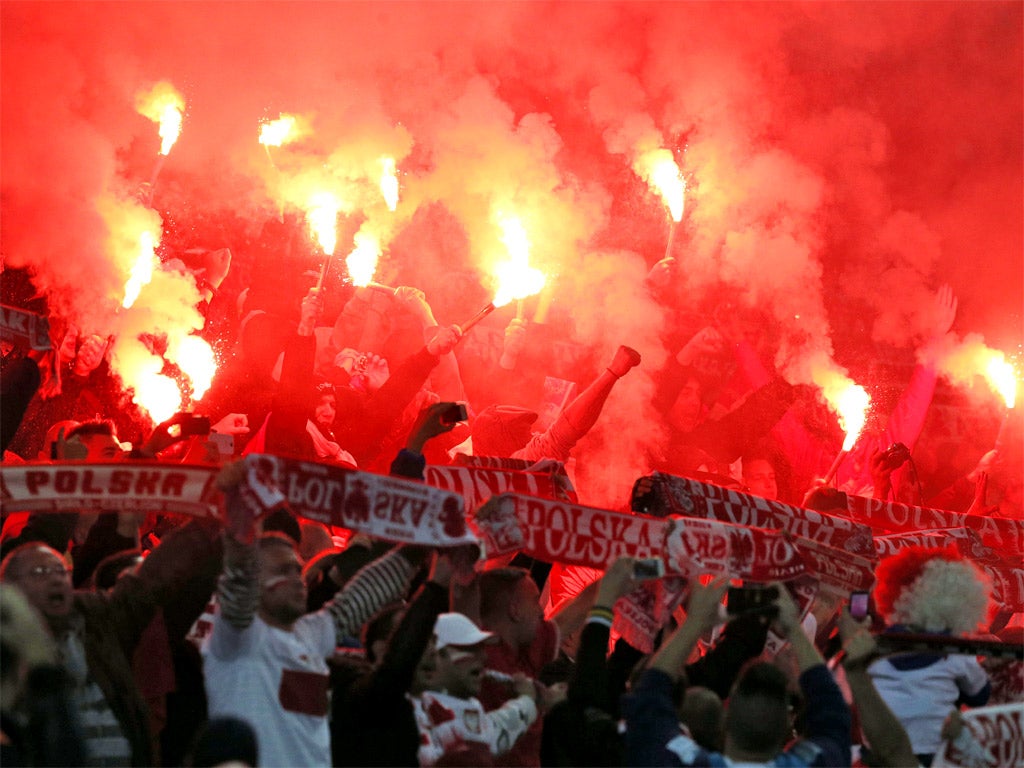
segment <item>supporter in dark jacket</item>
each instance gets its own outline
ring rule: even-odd
[[[264,440],[253,439],[247,449],[316,460],[334,460],[352,466],[371,468],[389,431],[397,424],[404,410],[419,391],[443,354],[449,353],[462,335],[457,326],[443,329],[424,347],[405,361],[377,387],[368,383],[362,389],[326,384],[316,388],[310,386],[316,350],[313,328],[319,311],[319,301],[314,290],[303,300],[302,315],[296,335],[287,346],[282,367],[280,388],[267,421]]]
[[[393,612],[390,617],[392,625],[397,624],[380,656],[380,641],[368,636],[366,646],[373,668],[342,691],[336,691],[332,704],[331,736],[333,763],[340,766],[407,766],[416,764],[419,738],[412,705],[407,696],[413,688],[414,676],[431,638],[437,616],[448,610],[448,590],[452,567],[450,555],[443,552],[436,554],[429,577],[399,620]]]
[[[106,758],[109,764],[153,765],[147,706],[134,682],[130,655],[157,608],[175,599],[181,586],[197,571],[204,558],[216,556],[216,545],[205,526],[194,523],[167,536],[135,573],[124,576],[110,592],[73,591],[66,562],[60,554],[43,544],[27,543],[8,554],[0,568],[0,580],[18,586],[42,615],[62,650],[66,668],[75,681],[78,706],[92,710],[83,722],[90,759]],[[120,734],[118,738],[99,737],[100,733],[113,728]]]
[[[733,687],[726,716],[723,754],[707,752],[681,731],[672,696],[673,683],[700,636],[718,622],[718,608],[728,583],[722,576],[705,587],[695,586],[689,602],[686,622],[658,649],[633,692],[625,697],[623,706],[627,722],[627,765],[639,766],[696,765],[729,765],[727,761],[780,766],[822,765],[835,766],[850,765],[850,711],[822,658],[801,628],[798,609],[783,585],[778,585],[778,616],[773,625],[791,642],[800,671],[800,687],[805,697],[807,732],[802,740],[785,748],[792,730],[786,677],[770,664],[756,664],[748,668]]]

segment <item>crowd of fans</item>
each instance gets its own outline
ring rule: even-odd
[[[422,481],[428,465],[502,459],[497,468],[570,461],[575,444],[593,428],[617,382],[643,363],[637,351],[622,345],[603,370],[539,430],[538,413],[514,405],[468,406],[455,352],[464,333],[457,325],[439,326],[421,290],[372,287],[358,292],[327,325],[320,291],[308,290],[293,324],[258,306],[238,302],[237,341],[197,414],[179,414],[144,435],[130,409],[120,407],[103,339],[70,328],[51,353],[5,345],[2,394],[4,463],[157,461],[218,464],[223,513],[218,520],[127,510],[106,513],[72,509],[28,514],[4,504],[0,596],[2,765],[852,765],[929,765],[948,741],[990,766],[958,712],[990,702],[992,665],[970,655],[933,650],[887,653],[877,639],[887,631],[956,635],[997,631],[1007,647],[1020,646],[1020,614],[992,619],[991,587],[980,570],[953,548],[909,549],[879,562],[872,611],[857,619],[842,605],[822,625],[810,626],[787,584],[742,585],[761,597],[750,610],[735,610],[728,578],[695,579],[648,656],[611,630],[621,601],[643,581],[632,557],[620,557],[600,572],[525,559],[481,563],[472,545],[443,548],[392,544],[297,517],[285,505],[261,517],[245,502],[243,455],[269,453]],[[749,339],[727,322],[712,322],[684,342],[656,378],[655,406],[670,427],[668,445],[651,447],[651,468],[779,499],[779,462],[789,468],[785,500],[798,505],[832,461],[835,446],[820,443],[792,409],[799,390],[768,369]],[[836,476],[834,485],[848,493],[1021,520],[1020,446],[1003,445],[981,457],[974,471],[927,499],[910,460],[935,388],[936,372],[921,365],[883,427],[864,437]],[[726,355],[744,397],[724,415],[709,412],[707,360]],[[939,294],[936,335],[948,332],[957,303],[947,290]],[[1024,702],[1020,660],[997,696]],[[525,323],[509,326],[503,365],[522,351]],[[656,294],[672,264],[659,264],[649,279]],[[770,632],[786,643],[782,653],[765,648]]]

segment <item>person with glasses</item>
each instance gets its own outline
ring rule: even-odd
[[[0,564],[0,583],[18,588],[42,617],[57,646],[59,660],[73,682],[73,702],[82,726],[88,765],[154,765],[147,705],[132,674],[132,655],[143,631],[153,618],[157,608],[175,599],[197,573],[204,571],[203,561],[220,555],[216,540],[202,527],[192,523],[166,536],[134,573],[125,574],[109,591],[74,590],[67,562],[59,552],[40,542],[30,542],[13,549]]]

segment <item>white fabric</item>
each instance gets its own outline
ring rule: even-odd
[[[419,761],[422,766],[433,765],[449,750],[461,744],[473,743],[485,746],[492,755],[498,755],[508,751],[538,717],[538,711],[533,700],[527,696],[520,696],[506,702],[499,708],[486,712],[481,702],[476,698],[462,699],[441,692],[427,691],[417,698],[412,699],[415,718],[421,739]],[[434,715],[439,708],[448,712],[443,723]]]
[[[909,737],[915,754],[934,754],[942,746],[941,725],[961,694],[969,696],[978,694],[989,680],[975,657],[962,655],[949,655],[924,668],[909,670],[897,670],[887,658],[872,664],[868,670],[879,693],[903,725]]]
[[[203,645],[204,673],[210,717],[233,716],[250,722],[257,734],[260,766],[328,766],[331,762],[328,718],[284,710],[279,697],[284,670],[289,670],[328,675],[326,659],[335,649],[335,625],[329,612],[316,612],[300,618],[291,632],[271,627],[257,615],[249,627],[240,631],[228,624],[219,613],[215,616],[212,632]]]
[[[319,458],[343,462],[349,464],[353,467],[358,467],[357,462],[351,454],[340,447],[341,446],[325,437],[313,421],[307,419],[306,430],[313,441],[315,451]]]

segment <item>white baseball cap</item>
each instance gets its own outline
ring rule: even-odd
[[[434,632],[436,641],[435,646],[437,650],[450,646],[467,647],[475,646],[485,642],[496,641],[497,638],[494,633],[479,629],[471,619],[460,613],[451,612],[439,614],[435,623]]]

